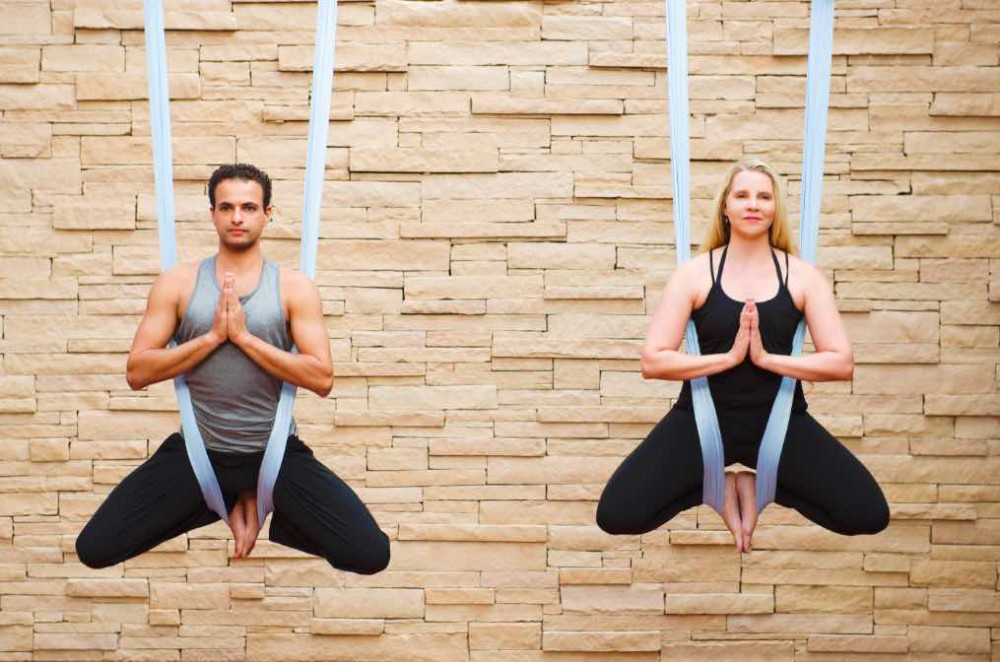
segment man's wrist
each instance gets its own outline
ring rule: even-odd
[[[232,342],[238,347],[242,349],[251,342],[254,337],[245,327],[242,331],[231,338]]]
[[[203,336],[211,349],[215,349],[220,346],[226,342],[226,338],[218,335],[212,330],[211,330]]]

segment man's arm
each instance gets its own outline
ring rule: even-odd
[[[292,272],[283,284],[288,297],[288,305],[292,339],[299,351],[295,354],[282,350],[253,335],[245,326],[245,318],[238,299],[231,289],[222,296],[228,301],[229,327],[229,338],[252,360],[270,374],[282,380],[310,390],[325,398],[333,388],[333,370],[328,338],[323,318],[321,301],[318,289],[306,276]]]
[[[219,313],[221,306],[217,307],[215,321],[210,332],[172,348],[167,347],[177,325],[177,310],[180,288],[180,268],[175,268],[161,275],[155,282],[150,292],[145,313],[136,332],[127,360],[126,379],[132,389],[137,390],[189,371],[200,363],[226,340],[225,315]]]

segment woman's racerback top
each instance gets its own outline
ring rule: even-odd
[[[702,354],[715,354],[728,352],[734,343],[744,302],[733,299],[724,292],[721,282],[728,249],[727,244],[721,255],[718,274],[714,274],[714,259],[710,251],[709,258],[713,281],[711,289],[703,305],[692,311],[691,318],[695,324]],[[709,388],[715,405],[730,408],[769,407],[773,404],[783,376],[762,369],[753,364],[748,353],[742,363],[728,370],[708,377]],[[779,281],[779,289],[774,298],[757,302],[760,332],[763,346],[770,353],[787,355],[791,353],[795,331],[803,315],[796,307],[787,286],[788,258],[786,253],[786,276],[783,280],[777,257],[772,248],[772,257]],[[675,406],[692,410],[691,386],[689,381],[685,381]],[[807,406],[800,381],[796,385],[792,406],[793,411],[805,411]]]

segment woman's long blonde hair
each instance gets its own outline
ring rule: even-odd
[[[733,164],[726,177],[725,183],[714,199],[712,216],[701,250],[708,251],[727,244],[730,238],[729,222],[725,217],[725,202],[730,192],[734,178],[739,172],[750,171],[763,173],[769,177],[773,186],[775,205],[775,215],[769,231],[769,241],[771,245],[793,255],[797,252],[793,239],[787,216],[787,201],[781,179],[775,170],[767,163],[759,159],[746,159]]]

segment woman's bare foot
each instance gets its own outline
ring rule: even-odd
[[[737,551],[742,551],[743,545],[742,525],[740,517],[739,501],[736,486],[736,475],[730,471],[725,474],[725,485],[723,511],[722,515],[724,522],[734,538]]]
[[[756,480],[754,472],[742,471],[736,475],[735,480],[742,526],[743,552],[750,552],[752,536],[757,522],[756,493]]]
[[[234,558],[242,558],[241,552],[247,533],[247,525],[244,508],[243,499],[239,499],[230,514],[229,521],[229,526],[233,534],[235,543],[234,548]]]

